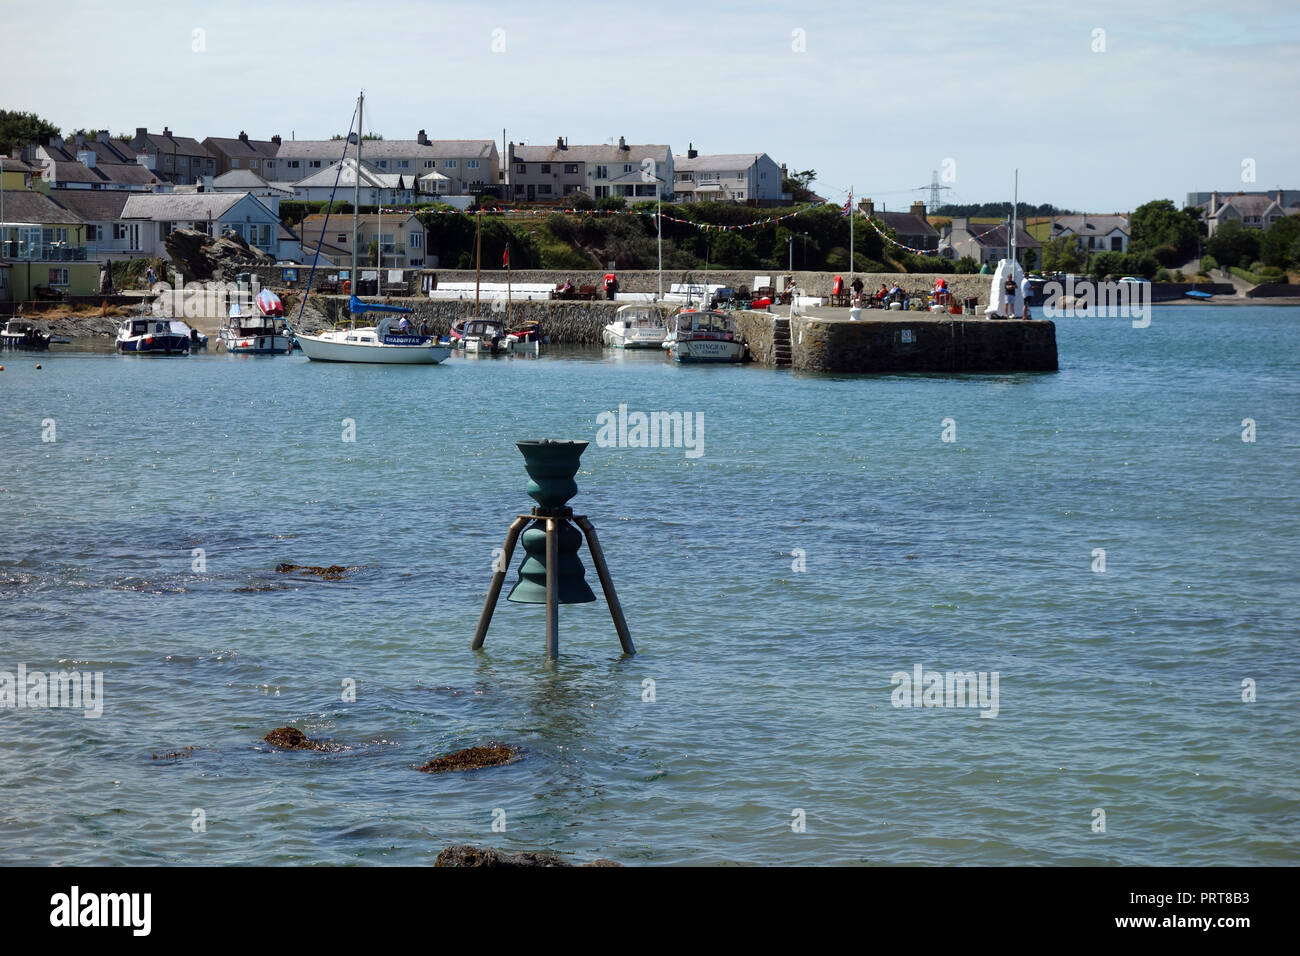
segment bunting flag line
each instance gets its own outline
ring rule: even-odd
[[[657,213],[649,210],[589,210],[572,207],[553,207],[542,209],[527,209],[500,207],[492,210],[483,210],[484,215],[498,215],[504,217],[525,217],[558,213],[572,215],[610,216],[615,215],[643,216],[653,218]],[[667,215],[661,217],[666,221],[693,227],[702,231],[738,231],[764,227],[802,215],[828,204],[818,203],[808,205],[785,214],[733,225],[703,223]],[[471,215],[455,209],[423,209],[412,207],[381,207],[380,214],[427,215]]]

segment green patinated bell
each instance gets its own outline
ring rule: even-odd
[[[537,521],[522,532],[520,540],[525,556],[518,569],[519,578],[506,600],[518,603],[546,604],[546,521]],[[578,554],[582,541],[582,534],[565,520],[558,521],[557,533],[558,569],[558,604],[592,603],[597,598],[585,580],[585,568]]]
[[[584,441],[564,441],[544,439],[540,441],[524,441],[516,443],[525,460],[525,466],[530,479],[526,491],[543,509],[560,509],[579,492],[574,477],[579,469],[581,456],[589,443]]]

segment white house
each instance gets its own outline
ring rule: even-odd
[[[433,171],[448,177],[448,192],[453,195],[475,194],[498,184],[499,154],[494,140],[430,140],[421,129],[414,140],[364,140],[361,149],[363,165],[379,173],[401,175],[413,181]],[[309,177],[338,163],[343,154],[343,140],[290,140],[280,143],[276,155],[276,178],[281,181],[296,181]],[[347,147],[347,158],[355,160],[356,146]]]
[[[343,161],[341,174],[338,162],[329,163],[313,174],[293,184],[293,198],[304,201],[327,201],[332,197],[341,202],[351,202],[357,184],[358,172],[356,159],[350,158]],[[360,169],[360,202],[362,206],[411,204],[415,201],[416,177],[409,173],[387,173],[363,160]]]
[[[1130,238],[1129,216],[1123,214],[1105,215],[1080,214],[1059,216],[1054,219],[1051,226],[1051,237],[1068,236],[1077,236],[1079,248],[1088,252],[1099,251],[1128,252]]]
[[[193,228],[218,237],[232,231],[262,251],[280,259],[278,217],[258,198],[248,193],[205,193],[133,194],[129,196],[122,213],[122,221],[144,223],[145,227],[141,240],[144,255],[162,255],[164,248],[164,240],[171,231],[180,228]]]
[[[594,199],[610,197],[653,198],[656,194],[656,179],[643,177],[642,169],[648,170],[647,176],[663,179],[662,196],[669,197],[674,181],[673,155],[668,145],[629,145],[621,136],[618,145],[571,145],[561,136],[554,146],[533,146],[512,143],[507,147],[509,180],[507,198],[519,201],[558,201],[579,191]]]
[[[673,189],[679,200],[688,201],[704,198],[742,202],[766,200],[773,201],[787,200],[791,197],[782,191],[782,169],[767,153],[758,153],[701,155],[691,147],[685,156],[674,156],[675,178]]]

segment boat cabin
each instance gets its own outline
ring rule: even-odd
[[[734,318],[726,313],[708,310],[684,310],[677,315],[676,326],[678,338],[689,337],[695,339],[707,339],[725,341],[732,341],[735,337],[735,325]]]

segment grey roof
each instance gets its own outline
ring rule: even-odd
[[[39,192],[26,190],[20,191],[6,191],[4,197],[4,219],[6,223],[44,224],[49,223],[76,224],[84,222],[76,213]]]
[[[967,227],[968,234],[964,240],[954,237],[953,241],[975,240],[979,245],[987,247],[1006,247],[1008,243],[1008,228],[1006,224],[989,227],[985,224],[977,223],[969,223]],[[1016,232],[1017,248],[1040,248],[1042,244],[1031,236],[1023,227],[1018,225]]]
[[[31,166],[19,159],[7,157],[0,157],[0,168],[6,171],[15,172],[24,172],[30,174],[35,174],[40,172],[40,168]]]
[[[92,183],[101,183],[105,181],[105,177],[81,163],[74,160],[70,162],[66,161],[54,161],[46,167],[47,171],[52,170],[53,175],[49,177],[52,182],[60,183],[69,182]]]
[[[1230,205],[1243,215],[1263,215],[1272,206],[1276,204],[1276,200],[1273,196],[1257,194],[1237,194],[1232,196],[1220,197],[1220,205],[1216,213],[1216,217],[1223,208]]]
[[[213,154],[219,153],[229,157],[241,157],[248,156],[266,158],[274,158],[280,145],[270,141],[261,141],[252,139],[207,137],[202,143]]]
[[[125,191],[107,190],[61,190],[57,201],[87,222],[106,222],[120,219],[129,194]]]
[[[615,145],[580,145],[561,148],[554,145],[532,146],[517,143],[514,147],[514,161],[519,162],[566,163],[584,162],[590,164],[614,165],[620,163],[638,163],[644,157],[657,159],[665,155],[672,155],[668,145],[630,145],[625,149]]]
[[[1059,234],[1066,229],[1077,235],[1107,235],[1117,229],[1127,234],[1131,231],[1127,216],[1115,214],[1113,215],[1065,215],[1056,217],[1054,234]]]
[[[86,140],[83,144],[65,143],[65,149],[74,153],[84,149],[94,152],[98,161],[106,163],[134,163],[137,152],[126,143],[119,140],[102,141],[98,140]]]
[[[161,173],[147,168],[136,163],[100,163],[95,167],[107,181],[123,184],[138,184],[147,185],[157,183],[169,183],[167,177]]]
[[[365,140],[361,147],[363,162],[378,159],[406,159],[429,160],[448,158],[489,159],[496,146],[493,140],[430,140],[427,146],[415,140]],[[290,140],[281,143],[275,158],[330,160],[335,163],[343,156],[343,140]],[[356,146],[348,145],[347,156],[350,160],[356,156]]]
[[[357,164],[355,158],[349,157],[343,164],[344,168],[340,176],[338,162],[334,162],[300,181],[296,184],[296,188],[333,188],[337,180],[339,189],[355,187]],[[361,164],[361,186],[388,189],[403,189],[412,188],[413,182],[404,182],[409,176],[379,170],[363,160]]]
[[[214,178],[213,183],[214,187],[221,189],[240,188],[245,189],[268,188],[269,184],[265,179],[250,170],[242,169],[235,169]]]
[[[743,171],[768,154],[764,153],[746,153],[744,154],[725,154],[699,155],[693,158],[674,156],[674,167],[676,171]]]
[[[893,212],[877,212],[872,215],[881,219],[900,236],[938,236],[938,232],[922,217],[913,213]]]
[[[147,219],[155,221],[173,221],[182,220],[196,221],[219,218],[228,210],[250,194],[244,193],[215,193],[149,194],[132,193],[129,197],[122,213],[123,219]]]
[[[144,137],[144,141],[148,148],[149,152],[155,153],[184,155],[208,158],[209,154],[198,141],[189,137],[180,137],[173,135],[169,137],[150,132]],[[138,142],[140,137],[133,139],[132,143]]]

